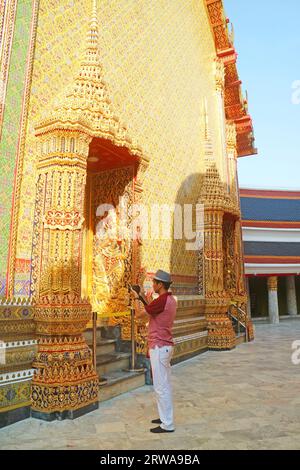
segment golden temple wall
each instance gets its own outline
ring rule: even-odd
[[[100,29],[99,45],[105,78],[115,111],[150,159],[144,183],[143,201],[149,204],[155,203],[196,202],[199,193],[200,175],[203,170],[204,158],[203,138],[204,134],[203,99],[207,99],[210,128],[213,145],[219,168],[223,169],[220,116],[215,88],[214,67],[215,47],[204,0],[100,0],[98,10]],[[83,51],[91,4],[86,0],[40,0],[38,22],[24,157],[22,181],[20,195],[21,202],[18,222],[16,258],[29,260],[31,256],[36,174],[36,139],[33,126],[52,108],[53,99],[61,94],[72,83],[72,79],[79,67],[79,60]],[[176,274],[191,276],[196,287],[197,261],[197,252],[186,252],[182,243],[163,240],[154,242],[145,240],[142,249],[142,264],[150,272],[160,268],[170,270]]]

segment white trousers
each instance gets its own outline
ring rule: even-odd
[[[152,371],[153,383],[155,393],[159,416],[162,423],[161,428],[168,430],[174,430],[173,415],[172,387],[171,382],[171,367],[170,363],[173,353],[173,346],[165,346],[161,347],[155,346],[155,348],[149,350]]]

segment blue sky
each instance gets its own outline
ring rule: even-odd
[[[292,104],[292,97],[295,92],[292,88],[293,83],[298,80],[298,89],[300,89],[300,0],[224,0],[225,12],[234,26],[235,40],[235,45],[238,55],[238,68],[243,90],[248,90],[249,112],[253,120],[258,156],[243,157],[238,160],[239,187],[250,187],[300,189],[300,92],[296,93],[295,97],[299,104]]]

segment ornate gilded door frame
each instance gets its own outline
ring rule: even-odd
[[[88,174],[86,218],[85,230],[86,234],[86,255],[87,259],[84,267],[85,291],[91,301],[94,311],[98,313],[98,325],[105,319],[110,324],[115,324],[114,317],[125,315],[129,315],[129,307],[128,284],[134,282],[135,274],[133,270],[134,262],[133,241],[130,233],[131,223],[131,210],[134,198],[134,165],[121,167]],[[106,211],[103,215],[104,208],[103,204],[111,205],[110,214]]]

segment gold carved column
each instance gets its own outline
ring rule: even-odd
[[[35,312],[36,330],[39,337],[38,351],[34,363],[36,373],[33,380],[31,396],[33,415],[40,418],[51,420],[57,417],[75,417],[98,406],[98,377],[93,367],[91,351],[88,347],[82,334],[91,316],[91,307],[87,299],[81,298],[82,231],[87,160],[90,138],[81,132],[65,132],[61,130],[51,132],[40,137],[40,152],[38,164],[38,173],[33,250],[33,265],[32,294],[35,301]]]
[[[145,266],[142,266],[142,256],[141,252],[143,243],[142,238],[142,232],[143,228],[142,225],[143,221],[141,218],[139,222],[135,227],[136,233],[133,242],[133,265],[132,280],[133,284],[143,285],[145,278],[147,274],[147,270]],[[149,158],[143,155],[139,163],[134,180],[134,201],[137,210],[135,214],[138,217],[138,206],[143,203],[142,194],[143,196],[143,186],[149,162]],[[148,346],[147,340],[148,334],[148,329],[146,320],[143,317],[139,318],[135,317],[135,327],[136,353],[146,355]],[[126,340],[131,338],[131,334],[129,328]],[[141,305],[134,306],[139,309],[143,309]]]
[[[204,255],[205,279],[205,312],[208,325],[208,348],[217,350],[232,349],[235,345],[235,335],[231,321],[228,316],[229,298],[224,288],[224,279],[223,275],[224,269],[223,244],[223,211],[206,207],[204,211]]]

